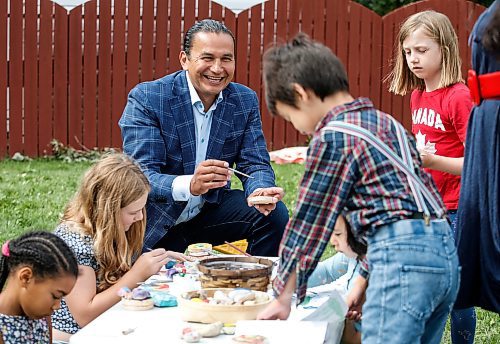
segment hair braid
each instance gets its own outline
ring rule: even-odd
[[[0,290],[2,289],[8,276],[11,271],[20,266],[31,266],[34,276],[41,278],[52,277],[64,274],[69,274],[77,277],[78,273],[78,267],[76,259],[72,251],[63,240],[54,234],[42,231],[35,231],[26,233],[19,237],[9,242],[9,252],[8,256],[2,256],[0,263]]]

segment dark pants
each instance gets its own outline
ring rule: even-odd
[[[269,256],[277,256],[280,242],[286,225],[288,221],[288,210],[282,201],[278,203],[276,209],[266,216],[257,211],[254,207],[248,207],[243,190],[226,190],[220,205],[205,203],[200,213],[192,219],[168,229],[167,233],[155,246],[178,252],[184,252],[188,245],[195,243],[210,243],[214,245],[223,244],[225,240],[229,242],[243,239],[247,239],[249,243],[247,251],[250,255]]]

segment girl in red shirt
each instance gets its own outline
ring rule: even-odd
[[[396,53],[394,68],[389,76],[390,82],[389,91],[402,96],[412,91],[410,104],[412,119],[412,131],[417,141],[417,148],[421,154],[423,165],[432,176],[447,208],[453,231],[456,231],[456,216],[460,191],[460,176],[462,169],[467,124],[472,106],[470,93],[462,78],[457,36],[448,17],[435,11],[423,11],[410,16],[401,27],[398,38],[398,49]],[[462,310],[454,310],[451,314],[452,343],[473,343],[475,330],[475,316],[474,307]]]

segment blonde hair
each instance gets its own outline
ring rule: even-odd
[[[133,259],[141,253],[144,236],[146,221],[145,209],[142,209],[143,219],[132,224],[128,231],[124,230],[121,220],[121,209],[136,201],[150,190],[149,182],[137,164],[125,154],[115,153],[105,156],[87,171],[75,196],[65,209],[62,220],[76,223],[81,233],[92,237],[95,256],[99,265],[97,276],[99,292],[108,288],[115,283],[131,268]]]
[[[459,82],[463,82],[461,70],[461,62],[458,45],[458,39],[454,29],[448,17],[441,13],[429,10],[417,13],[407,18],[399,30],[397,46],[395,51],[394,66],[391,72],[387,77],[385,81],[390,81],[389,91],[399,95],[404,95],[415,89],[425,90],[425,82],[414,75],[407,65],[403,48],[403,42],[411,33],[418,29],[422,28],[428,36],[432,39],[439,45],[442,57],[441,62],[441,76],[438,88],[443,88]]]

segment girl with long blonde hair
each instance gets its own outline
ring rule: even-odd
[[[170,259],[187,260],[183,254],[157,249],[141,254],[146,222],[145,206],[150,189],[149,182],[137,164],[124,154],[116,153],[105,156],[87,171],[75,196],[65,209],[61,222],[55,231],[71,248],[77,257],[79,268],[79,275],[73,291],[62,300],[61,307],[52,317],[54,332],[54,339],[61,341],[68,341],[69,337],[119,301],[118,290],[123,287],[133,288],[157,272]]]
[[[394,69],[388,78],[390,82],[389,91],[399,95],[404,95],[411,92],[410,106],[412,119],[412,133],[416,136],[418,149],[424,166],[432,176],[447,208],[453,231],[456,237],[456,217],[459,200],[461,175],[464,158],[464,149],[467,125],[472,106],[472,101],[469,90],[463,82],[457,36],[447,15],[433,11],[423,11],[410,16],[402,25],[399,32]],[[453,344],[474,342],[475,314],[473,307],[462,310],[454,310],[451,314],[451,331]]]

